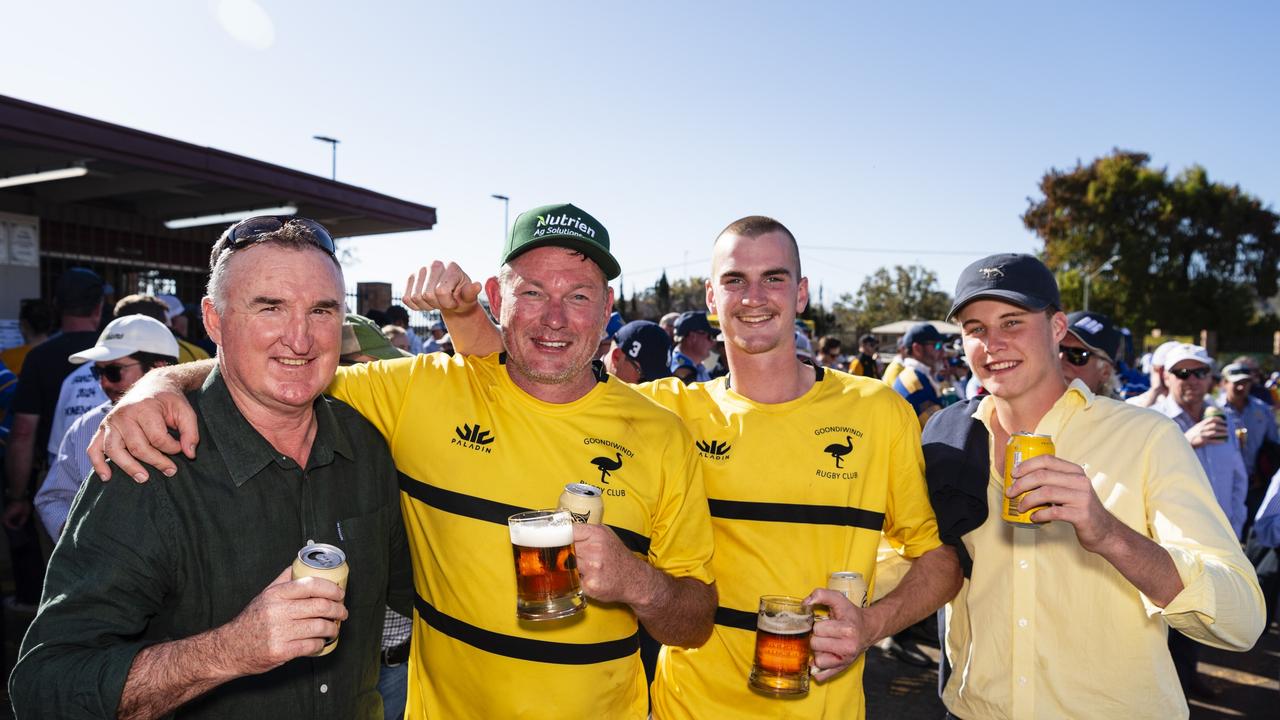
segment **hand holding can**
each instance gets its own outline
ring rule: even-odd
[[[329,544],[319,543],[311,543],[302,548],[295,559],[291,571],[292,580],[297,580],[304,577],[317,577],[332,581],[345,591],[349,574],[349,567],[346,562],[345,554],[341,549]],[[327,642],[315,656],[322,656],[331,652],[336,648],[338,640],[336,636]]]

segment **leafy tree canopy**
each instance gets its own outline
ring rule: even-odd
[[[1057,271],[1066,310],[1083,307],[1083,279],[1117,255],[1110,270],[1095,275],[1090,285],[1090,309],[1108,314],[1140,335],[1153,326],[1184,335],[1209,327],[1224,334],[1247,333],[1275,320],[1267,317],[1266,299],[1276,295],[1280,244],[1280,216],[1237,186],[1212,181],[1205,168],[1195,165],[1170,178],[1166,168],[1151,168],[1148,154],[1117,149],[1113,153],[1067,170],[1052,169],[1039,181],[1040,199],[1031,198],[1022,221],[1044,242],[1043,259]]]

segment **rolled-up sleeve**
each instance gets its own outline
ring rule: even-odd
[[[98,718],[115,716],[128,674],[138,651],[152,643],[142,637],[148,621],[157,611],[173,579],[172,559],[166,551],[167,538],[175,537],[171,512],[157,481],[138,486],[118,471],[110,483],[90,482],[72,507],[65,531],[50,560],[41,606],[24,639],[10,681],[10,693],[17,718]]]
[[[1170,554],[1185,588],[1162,610],[1144,596],[1143,601],[1149,614],[1161,614],[1170,627],[1202,643],[1229,650],[1246,650],[1253,646],[1265,626],[1265,604],[1254,569],[1248,561],[1189,444],[1172,423],[1160,423],[1144,446],[1148,466],[1146,492],[1147,518],[1151,537]]]

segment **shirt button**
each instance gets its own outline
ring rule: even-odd
[[[1020,628],[1026,628],[1028,625],[1028,620],[1024,618],[1020,618],[1017,623]]]
[[[1029,562],[1026,560],[1020,560],[1018,564],[1019,568],[1023,569],[1027,569],[1029,566]]]
[[[1028,681],[1027,677],[1025,676],[1020,676],[1019,675],[1018,680],[1019,685],[1023,686],[1027,685]]]
[[[321,693],[327,693],[328,689],[328,688],[327,684],[321,684],[320,688],[319,688]]]

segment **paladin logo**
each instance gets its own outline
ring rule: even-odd
[[[576,231],[589,237],[595,237],[596,233],[594,228],[583,222],[578,218],[564,214],[559,216],[547,215],[537,216],[537,223],[536,227],[565,227]]]
[[[721,442],[714,440],[708,441],[694,441],[701,457],[714,460],[727,460],[729,452],[732,446],[726,442]]]
[[[455,427],[456,438],[450,439],[450,444],[461,446],[490,455],[491,450],[488,446],[494,442],[496,438],[492,436],[488,430],[482,430],[479,424],[473,425],[465,424],[460,427]]]

